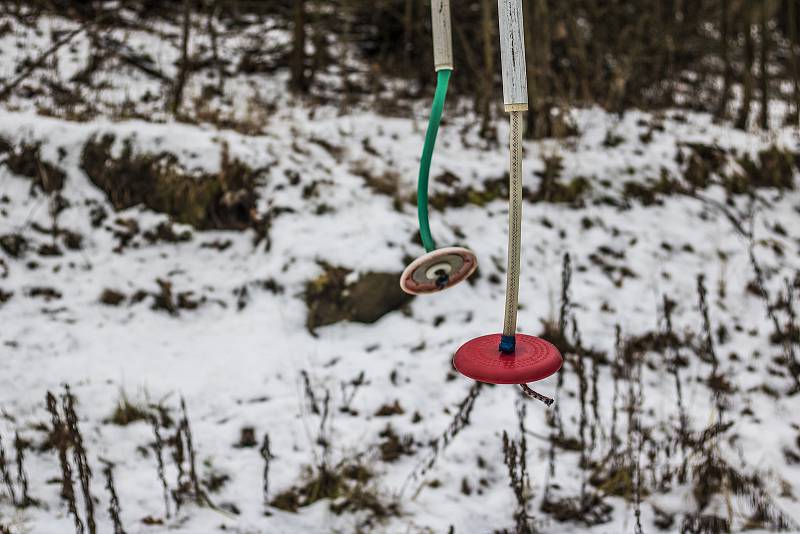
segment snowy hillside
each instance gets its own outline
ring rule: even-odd
[[[480,139],[476,119],[449,102],[432,171],[432,225],[440,245],[461,244],[476,251],[480,268],[473,281],[438,295],[407,299],[396,281],[406,263],[423,252],[416,232],[415,181],[428,105],[422,101],[407,119],[296,103],[271,109],[255,132],[156,118],[121,117],[104,108],[90,118],[56,117],[14,99],[0,111],[0,453],[0,532],[64,533],[96,521],[98,532],[113,532],[115,515],[126,532],[510,532],[527,516],[538,533],[610,533],[643,532],[706,532],[723,520],[735,532],[800,531],[800,373],[797,298],[800,287],[800,207],[797,130],[781,128],[766,136],[735,130],[702,114],[684,112],[608,114],[596,108],[572,112],[578,135],[559,141],[526,141],[520,331],[548,337],[562,348],[566,361],[560,373],[537,386],[558,401],[551,409],[526,399],[512,386],[479,386],[454,372],[450,358],[463,341],[501,329],[507,225],[507,125],[499,120],[497,144]],[[112,465],[115,498],[106,486],[106,465]]]

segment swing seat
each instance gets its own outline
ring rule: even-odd
[[[477,269],[477,259],[474,253],[468,249],[461,247],[446,247],[429,252],[418,258],[408,265],[400,277],[400,287],[407,293],[417,295],[434,293],[453,286],[466,279]]]
[[[461,374],[478,381],[496,384],[523,384],[544,379],[558,371],[562,364],[562,356],[554,345],[540,338],[517,333],[514,353],[505,354],[499,350],[501,334],[490,334],[470,340],[459,348],[453,359],[453,365]]]

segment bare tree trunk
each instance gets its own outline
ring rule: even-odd
[[[414,24],[413,41],[417,43],[427,42],[427,39],[430,38],[430,34],[426,32],[424,24]],[[419,87],[421,91],[430,83],[431,77],[428,70],[421,68],[417,68],[416,71],[418,75],[417,79]],[[422,16],[426,16],[429,12],[429,0],[417,0],[417,4],[415,8],[416,19]],[[419,67],[431,64],[427,62],[419,63]],[[428,55],[428,60],[432,59],[432,55]],[[424,50],[431,50],[430,45]]]
[[[672,105],[674,101],[673,83],[671,82],[669,68],[670,44],[668,23],[671,21],[664,20],[664,8],[662,0],[655,0],[653,3],[653,8],[651,13],[652,19],[649,25],[657,31],[655,42],[655,47],[653,72],[658,73],[662,81],[662,89],[659,97],[662,102],[666,101],[668,105]]]
[[[723,86],[719,104],[716,113],[717,117],[722,118],[726,117],[731,88],[732,78],[732,67],[729,55],[729,23],[728,0],[721,0],[720,5],[720,21],[721,57],[724,67]]]
[[[454,24],[452,28],[461,47],[467,68],[468,72],[477,73],[481,72],[481,68],[476,57],[476,53],[472,48],[470,44],[469,37],[464,30],[463,25],[459,24]]]
[[[483,62],[484,72],[481,77],[480,98],[481,130],[480,128],[480,136],[486,139],[493,139],[496,135],[496,131],[493,127],[492,118],[492,93],[495,67],[494,54],[494,33],[493,0],[481,0],[481,30],[483,50]]]
[[[412,42],[414,35],[414,23],[416,22],[414,19],[414,0],[405,0],[403,19],[403,40],[402,44],[403,48],[403,71],[407,74],[411,72],[411,58]]]
[[[769,126],[769,78],[768,67],[769,45],[769,33],[767,21],[767,0],[761,0],[760,5],[760,35],[761,39],[760,56],[760,74],[761,104],[760,125],[762,129],[767,130]]]
[[[537,60],[536,51],[537,47],[534,44],[534,28],[540,25],[540,21],[536,19],[536,8],[535,4],[537,0],[530,0],[526,3],[528,9],[523,11],[524,37],[525,45],[528,83],[529,103],[529,110],[525,115],[525,136],[529,138],[535,137],[534,133],[536,124],[536,120],[535,116],[538,105],[538,96],[540,92],[539,82],[537,74]]]
[[[528,15],[524,20],[527,69],[529,81],[528,85],[530,109],[526,116],[526,138],[541,138],[549,135],[550,105],[551,88],[549,84],[550,78],[550,48],[551,42],[548,4],[548,0],[532,0],[528,2]]]
[[[313,56],[311,58],[310,66],[307,66],[305,80],[306,88],[313,86],[315,77],[317,73],[324,70],[331,60],[328,49],[328,42],[327,40],[328,32],[320,31],[315,31],[311,39],[314,50]],[[313,28],[324,23],[321,15],[316,11],[310,20],[306,19],[306,24],[310,24]]]
[[[299,93],[307,93],[308,87],[306,76],[306,58],[305,49],[307,36],[306,31],[305,0],[294,0],[293,19],[293,40],[290,61],[290,83],[293,90]]]
[[[345,93],[344,104],[342,109],[342,113],[347,113],[349,107],[352,103],[353,99],[354,85],[351,79],[350,51],[353,40],[353,0],[344,0],[342,12],[345,22],[343,26],[343,35],[342,39],[346,46],[343,56],[339,58],[342,65],[343,81],[343,88]]]
[[[742,81],[743,91],[742,103],[736,123],[736,127],[740,129],[746,129],[750,114],[752,99],[754,79],[752,71],[755,53],[752,32],[751,22],[747,13],[744,23],[744,35],[745,39],[744,60],[745,62]]]
[[[181,57],[178,72],[175,80],[171,105],[171,111],[173,115],[177,114],[182,103],[184,90],[188,75],[189,67],[189,47],[191,14],[191,4],[190,0],[184,0],[183,9],[182,38],[181,36]]]
[[[221,97],[224,93],[225,79],[225,70],[224,65],[220,57],[219,52],[218,36],[215,21],[219,16],[220,6],[217,0],[210,0],[207,24],[207,30],[209,34],[211,45],[212,56],[217,72],[218,79],[217,82],[217,92]]]
[[[794,107],[790,114],[788,121],[791,124],[796,125],[800,124],[800,75],[798,65],[798,56],[797,51],[798,39],[797,22],[798,24],[797,11],[797,0],[788,0],[788,18],[790,45],[790,53],[792,74]]]
[[[591,77],[588,57],[585,44],[577,21],[577,17],[575,13],[569,13],[566,17],[567,21],[569,38],[571,39],[573,52],[571,53],[575,59],[577,75],[577,85],[574,89],[574,92],[580,100],[583,105],[588,105],[591,101],[591,93],[589,85]]]

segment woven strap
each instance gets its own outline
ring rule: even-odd
[[[519,290],[522,203],[522,149],[521,145],[522,133],[522,112],[513,110],[510,114],[510,162],[509,223],[508,248],[507,280],[503,337],[514,337],[516,330],[516,325]]]
[[[554,399],[541,394],[531,389],[528,385],[523,383],[524,384],[518,384],[524,394],[528,397],[543,402],[546,406],[550,406],[554,403]]]

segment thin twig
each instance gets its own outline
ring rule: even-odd
[[[0,91],[0,102],[5,100],[17,86],[29,76],[37,69],[41,67],[47,60],[52,55],[82,32],[86,30],[86,25],[73,30],[55,42],[52,46],[39,56],[36,60],[31,63],[11,81],[4,86]]]

